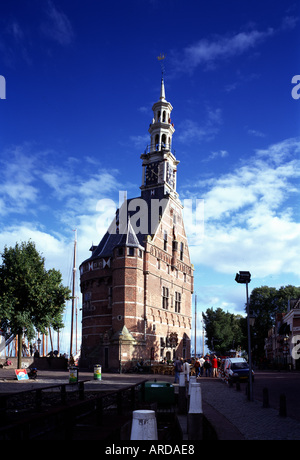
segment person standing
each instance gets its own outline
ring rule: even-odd
[[[174,367],[175,375],[174,383],[179,383],[179,375],[181,371],[182,373],[182,362],[179,357],[177,357],[174,363]]]
[[[213,374],[211,375],[214,377],[218,377],[218,361],[216,356],[215,354],[212,360],[212,370]]]
[[[205,361],[203,365],[205,370],[205,375],[206,377],[210,377],[211,375],[211,363],[209,357],[206,357]]]
[[[203,367],[205,360],[202,355],[199,360],[200,366],[200,376],[203,376],[203,373],[204,367]]]
[[[188,360],[185,360],[183,366],[183,372],[185,376],[185,381],[189,382],[190,372],[190,364],[186,361]]]

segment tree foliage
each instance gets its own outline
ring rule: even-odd
[[[249,301],[249,311],[255,315],[255,323],[251,330],[251,336],[252,352],[256,360],[264,356],[264,346],[269,330],[275,325],[276,319],[276,315],[287,311],[289,299],[295,299],[300,298],[300,287],[289,285],[278,289],[273,287],[263,286],[252,290]],[[214,311],[212,307],[203,314],[206,334],[206,344],[210,350],[214,350],[221,353],[226,353],[232,348],[237,349],[239,346],[246,351],[248,347],[247,336],[247,320],[239,315],[234,315],[219,308]]]
[[[50,327],[57,330],[63,327],[63,314],[66,300],[70,299],[70,289],[62,285],[62,277],[60,271],[53,269],[47,271],[44,266],[45,260],[38,252],[33,241],[21,243],[9,248],[5,247],[2,255],[2,265],[0,265],[0,324],[3,331],[17,335],[24,334],[30,341],[35,337],[35,330],[45,334]]]
[[[276,315],[280,313],[286,313],[288,306],[289,299],[296,299],[300,297],[300,288],[290,285],[287,286],[283,286],[278,289],[273,287],[263,286],[262,287],[253,289],[250,296],[249,305],[250,312],[253,312],[256,319],[253,328],[253,337],[252,341],[254,344],[256,350],[257,358],[264,356],[264,349],[265,339],[267,338],[269,329],[275,326],[276,319]]]
[[[228,352],[231,348],[240,346],[243,340],[243,336],[240,322],[241,318],[239,315],[235,315],[218,308],[215,310],[212,308],[206,310],[206,313],[203,313],[203,316],[206,334],[206,344],[212,352],[213,350],[222,354]]]

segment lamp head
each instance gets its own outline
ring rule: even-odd
[[[244,284],[249,283],[251,280],[251,275],[249,271],[238,271],[240,272],[236,274],[235,281],[239,283]]]

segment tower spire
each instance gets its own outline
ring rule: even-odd
[[[165,95],[164,78],[164,73],[165,71],[164,64],[163,62],[166,57],[167,56],[163,54],[159,54],[161,55],[156,58],[160,61],[161,65],[161,75],[162,73],[161,80],[161,88],[160,97],[160,101],[165,101]]]
[[[141,188],[143,197],[148,197],[149,199],[153,196],[158,198],[168,195],[172,195],[176,200],[178,197],[176,190],[177,166],[179,162],[176,159],[174,150],[172,147],[172,137],[175,131],[174,125],[171,121],[171,113],[173,109],[171,103],[166,100],[164,80],[164,72],[162,67],[162,73],[160,91],[160,99],[152,106],[153,114],[153,118],[148,130],[150,134],[150,144],[141,156],[143,160],[143,169],[142,184]],[[157,59],[163,61],[166,57],[161,55]]]
[[[160,98],[160,101],[164,101],[166,100],[165,97],[165,93],[164,80],[162,75],[161,82]]]

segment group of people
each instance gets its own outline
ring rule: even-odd
[[[189,381],[190,372],[192,367],[196,368],[195,369],[196,377],[201,377],[205,375],[205,377],[218,377],[219,366],[221,362],[220,358],[218,359],[215,354],[211,359],[208,355],[204,357],[202,355],[200,358],[196,358],[194,364],[192,365],[186,360],[177,357],[174,363],[174,371],[175,376],[174,383],[179,383],[179,376],[180,372],[183,372],[187,381]]]
[[[200,358],[196,358],[195,363],[194,361],[194,366],[196,374],[196,377],[201,377],[205,375],[207,377],[218,377],[218,372],[221,361],[219,357],[219,360],[214,354],[212,358],[212,360],[208,355],[204,357],[202,355]]]

